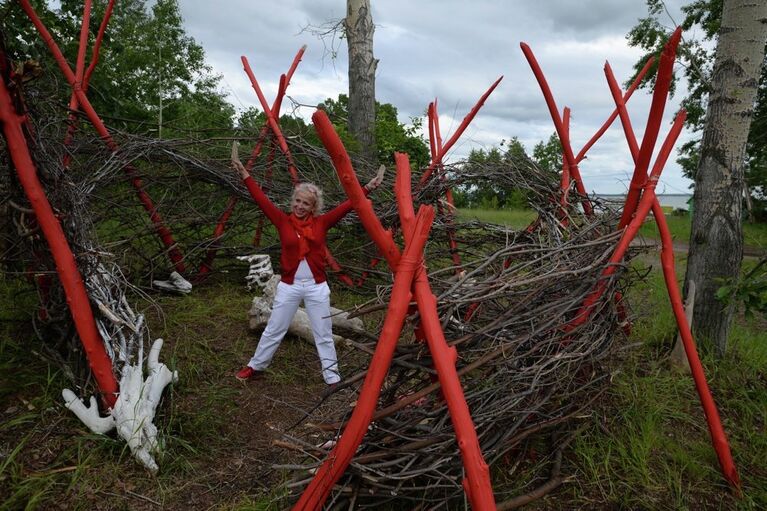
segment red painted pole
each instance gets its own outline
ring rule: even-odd
[[[437,172],[441,180],[445,180],[441,158],[443,151],[442,141],[440,133],[438,113],[437,112],[437,104],[436,100],[428,106],[428,117],[430,136],[431,160],[431,165]],[[446,189],[446,199],[448,207],[447,220],[448,227],[447,232],[449,249],[455,268],[454,273],[459,274],[462,270],[462,264],[460,255],[458,251],[458,245],[455,238],[455,231],[453,219],[454,213],[454,203],[451,189]],[[439,212],[442,213],[441,207]]]
[[[580,163],[585,157],[587,152],[593,145],[606,131],[614,121],[618,115],[618,111],[616,107],[600,128],[584,146],[575,158],[576,163]],[[628,101],[651,67],[654,62],[654,57],[650,57],[631,85],[622,98],[624,104]]]
[[[195,279],[198,282],[204,279],[212,270],[212,264],[219,246],[219,240],[224,232],[226,223],[229,219],[238,201],[236,196],[230,196],[226,208],[220,216],[216,226],[214,230],[210,248],[207,250],[205,258],[201,264]]]
[[[618,109],[616,108],[604,123],[584,146],[575,157],[575,162],[579,163],[585,158],[588,151],[601,137],[611,125],[618,115]],[[650,57],[643,68],[640,71],[623,97],[623,104],[628,101],[651,67],[654,62],[654,57]],[[540,223],[540,218],[536,218],[525,230],[530,233],[534,231]],[[567,172],[568,182],[570,178],[569,167],[563,153],[563,173]],[[567,188],[569,191],[569,181]]]
[[[298,175],[285,139],[279,127],[277,120],[273,114],[254,75],[246,57],[241,55],[241,59],[244,69],[250,80],[253,88],[257,95],[266,116],[268,124],[277,140],[280,148],[288,159],[288,169],[294,182],[298,182]]]
[[[118,147],[89,101],[57,45],[48,31],[35,12],[28,0],[18,0],[22,8],[33,23],[51,52],[58,65],[77,97],[82,109],[100,136],[111,151],[116,152]],[[185,271],[183,257],[174,240],[170,231],[163,223],[162,219],[148,195],[143,189],[143,184],[140,178],[136,177],[137,171],[132,165],[126,165],[123,169],[128,176],[144,208],[148,213],[157,233],[166,247],[169,256],[179,274]]]
[[[214,241],[198,271],[196,281],[203,280],[212,269],[212,264],[218,250],[215,240],[222,235],[233,210],[238,201],[233,195],[229,200],[224,212],[220,216],[214,232]],[[303,45],[296,54],[287,73],[280,76],[278,93],[270,109],[273,115],[278,119],[282,100],[286,92],[287,87],[306,49],[306,45]],[[262,129],[257,140],[257,144],[245,166],[247,170],[251,169],[260,153],[269,128],[268,123]],[[254,246],[259,246],[264,220],[263,215],[259,219],[253,242]],[[270,156],[269,170],[271,170],[272,153]]]
[[[686,316],[680,291],[678,287],[673,250],[673,243],[666,219],[657,198],[653,197],[652,210],[661,238],[661,264],[669,297],[697,391],[703,407],[712,441],[723,475],[730,485],[739,492],[741,487],[737,469],[733,461],[727,437],[722,425],[717,409],[706,380],[705,375]],[[632,126],[620,94],[620,89],[608,64],[605,71],[610,89],[617,106],[626,138],[633,158],[637,161],[640,152]]]
[[[627,225],[636,208],[644,181],[647,177],[647,172],[659,131],[666,102],[671,82],[677,46],[681,37],[681,27],[678,27],[667,42],[661,55],[649,114],[640,149],[637,157],[634,171],[625,202],[622,216],[618,226],[619,230]]]
[[[4,81],[0,79],[0,118],[9,152],[23,189],[34,211],[39,225],[50,247],[59,276],[67,298],[67,302],[93,374],[100,390],[103,403],[109,408],[114,406],[119,387],[112,371],[112,362],[104,349],[104,345],[97,329],[86,290],[75,259],[60,225],[48,201],[43,188],[37,177],[37,172],[28,149],[22,130],[23,117],[15,112],[11,98]]]
[[[330,251],[326,247],[325,256],[328,265],[337,277],[341,281],[348,286],[354,287],[354,281],[347,275],[343,271],[343,270],[339,264],[335,259]]]
[[[617,269],[631,243],[652,207],[654,198],[654,189],[661,172],[682,129],[686,114],[685,110],[680,110],[657,158],[650,177],[647,183],[637,214],[626,228],[600,277],[595,289],[587,296],[574,319],[565,326],[565,331],[569,332],[588,321],[593,310],[594,305],[601,297],[606,286],[607,277],[611,276]]]
[[[314,510],[321,509],[331,491],[333,486],[340,478],[350,463],[366,432],[371,421],[407,314],[411,295],[410,291],[415,273],[423,271],[423,251],[434,216],[433,208],[429,206],[422,206],[411,241],[406,247],[395,272],[393,287],[386,315],[372,359],[355,406],[346,428],[336,444],[317,471],[312,481],[303,493],[293,510]]]
[[[741,482],[731,452],[726,433],[723,428],[717,408],[708,385],[703,367],[699,357],[692,333],[686,317],[676,275],[673,248],[673,241],[663,212],[656,198],[653,196],[653,212],[661,237],[662,244],[661,261],[665,281],[672,307],[680,333],[698,395],[704,411],[713,445],[724,477],[737,492],[741,492]]]
[[[453,134],[444,145],[438,154],[436,160],[433,158],[431,163],[420,179],[419,185],[423,186],[433,172],[437,163],[435,162],[441,162],[445,155],[451,148],[465,130],[481,108],[486,100],[502,80],[502,76],[497,79],[481,97],[472,109],[464,118],[459,126]]]
[[[109,0],[106,8],[105,13],[92,49],[91,57],[91,61],[85,73],[83,84],[85,90],[87,91],[90,79],[99,59],[100,48],[104,37],[105,31],[112,14],[115,0]]]
[[[91,8],[91,0],[85,0],[80,35],[77,59],[76,62],[75,81],[82,87],[83,83],[85,63],[85,56],[87,47]],[[68,118],[69,125],[65,137],[64,144],[65,148],[71,145],[75,128],[75,124],[77,118],[75,114],[78,104],[76,96],[73,92],[70,99],[69,109],[70,111]],[[63,167],[68,169],[71,159],[71,154],[67,151],[63,158]]]
[[[570,170],[570,175],[575,182],[576,190],[584,197],[582,204],[584,211],[587,216],[593,216],[593,209],[591,203],[586,197],[587,195],[568,136],[564,129],[563,123],[558,111],[554,98],[544,75],[531,49],[526,43],[522,42],[520,46],[534,74],[543,94],[557,133],[560,139],[563,149],[564,154],[564,159]]]
[[[109,0],[95,41],[92,50],[91,57],[91,61],[82,78],[82,88],[84,93],[87,93],[90,78],[99,59],[99,54],[104,35],[113,10],[115,0]],[[64,145],[69,146],[73,139],[74,133],[76,129],[77,118],[74,113],[70,113],[69,120],[70,124],[68,127]],[[70,110],[73,112],[78,109],[79,103],[76,96],[73,91],[70,100]],[[65,153],[63,161],[63,165],[66,169],[71,162],[71,154]]]
[[[567,222],[567,203],[570,187],[570,172],[563,151],[562,174],[560,184],[561,195],[560,200],[560,210],[561,220],[566,226]],[[563,114],[563,127],[569,141],[570,123],[571,112],[569,107],[565,107]]]
[[[287,73],[281,76],[278,89],[278,93],[274,101],[270,110],[274,118],[279,122],[279,112],[281,107],[281,103],[294,73],[304,54],[307,46],[303,45],[296,54]],[[245,165],[246,169],[250,170],[255,161],[255,158],[260,154],[261,146],[265,137],[266,133],[270,126],[268,122],[260,132],[257,145],[253,152],[251,157]],[[297,176],[290,176],[294,178],[294,185],[297,181]]]
[[[440,131],[438,108],[438,100],[436,97],[433,103],[432,113],[434,126],[434,132],[436,153],[432,154],[432,160],[437,159],[442,163],[442,159],[444,156],[443,143]],[[484,101],[489,95],[489,91],[480,101],[484,102]],[[501,77],[499,81],[503,78]]]
[[[495,502],[490,481],[489,470],[483,459],[477,436],[455,367],[456,351],[445,342],[436,309],[436,300],[430,290],[425,275],[422,280],[414,285],[413,289],[430,349],[450,413],[467,476],[464,487],[473,509],[495,509]],[[319,109],[312,116],[317,134],[328,152],[339,176],[340,181],[359,216],[364,227],[392,268],[397,268],[401,256],[389,231],[384,230],[374,212],[370,201],[366,198],[353,170],[350,159],[326,114]],[[399,208],[408,207],[412,210],[412,201],[408,204],[399,204]]]
[[[434,123],[431,121],[434,117],[434,109],[435,107],[434,102],[430,102],[427,108],[427,114],[429,135],[430,153],[432,160],[437,153],[437,150],[435,144]]]
[[[637,161],[639,153],[639,146],[635,137],[619,85],[613,73],[611,66],[606,62],[604,67],[604,71],[610,91],[616,105],[616,110],[619,114],[622,127],[626,136],[630,152],[636,168]],[[640,175],[640,180],[644,179]]]

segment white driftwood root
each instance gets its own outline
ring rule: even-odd
[[[153,422],[157,407],[164,389],[169,383],[178,381],[178,371],[171,372],[165,364],[159,362],[159,354],[163,343],[163,339],[156,339],[147,358],[148,377],[143,378],[143,360],[140,356],[137,365],[126,365],[123,369],[120,384],[120,393],[114,408],[109,411],[110,415],[106,417],[100,416],[95,397],[91,397],[89,406],[82,401],[70,389],[63,389],[62,395],[68,408],[94,433],[104,434],[116,428],[119,435],[126,440],[135,458],[153,473],[157,473],[159,468],[153,456],[158,448],[157,429]]]
[[[154,280],[153,285],[161,290],[183,294],[189,294],[192,289],[192,284],[181,276],[180,274],[174,271],[170,275],[168,281]]]
[[[258,330],[264,328],[271,314],[276,287],[280,280],[280,275],[274,275],[264,287],[262,296],[254,296],[249,314],[249,330]],[[287,332],[313,343],[314,339],[308,314],[303,307],[299,307]],[[330,310],[333,328],[335,330],[350,332],[364,330],[364,322],[358,318],[349,319],[347,313],[331,306]],[[339,342],[344,338],[334,334],[334,341]]]
[[[245,256],[241,256],[237,258],[250,263],[250,269],[246,279],[248,290],[258,286],[262,292],[261,296],[254,297],[249,314],[249,329],[258,330],[265,326],[271,314],[274,296],[280,279],[279,275],[273,273],[268,255],[258,254]],[[303,308],[299,308],[296,313],[287,332],[310,342],[314,342],[313,335],[308,315]],[[342,331],[352,332],[364,330],[364,324],[360,318],[349,319],[347,313],[335,308],[331,307],[331,313],[333,328]],[[334,334],[334,341],[338,342],[344,338]]]

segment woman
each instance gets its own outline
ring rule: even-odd
[[[270,362],[286,333],[302,299],[309,319],[322,369],[323,380],[329,385],[334,385],[341,381],[332,333],[332,322],[330,316],[330,293],[325,274],[326,232],[353,209],[349,199],[327,213],[320,215],[322,207],[322,191],[315,185],[308,183],[299,183],[293,190],[290,215],[281,211],[270,201],[239,160],[236,143],[232,150],[232,161],[234,168],[238,171],[255,202],[277,229],[281,245],[280,263],[281,269],[281,278],[274,297],[272,312],[253,356],[246,366],[236,373],[236,378],[243,381],[260,378]],[[382,165],[376,176],[364,188],[366,194],[378,187],[383,179],[384,168]]]

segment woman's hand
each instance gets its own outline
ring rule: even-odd
[[[234,141],[232,146],[231,159],[233,168],[238,172],[243,180],[251,175],[248,172],[242,164],[239,158],[238,151],[238,147],[239,143],[236,141]]]
[[[364,188],[369,191],[372,191],[379,187],[383,180],[385,172],[385,166],[381,165],[378,170],[377,175],[366,184]]]

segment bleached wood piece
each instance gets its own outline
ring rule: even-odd
[[[680,333],[679,333],[669,359],[671,366],[681,371],[689,373],[690,369],[689,361],[686,354]],[[686,321],[691,326],[694,314],[694,307],[696,286],[694,281],[690,281],[688,287],[688,294],[684,304]]]
[[[178,381],[178,371],[171,372],[165,364],[159,362],[159,355],[163,342],[162,338],[155,340],[147,358],[147,376],[144,380],[143,361],[141,356],[136,364],[124,366],[120,383],[120,393],[114,408],[109,411],[109,415],[105,417],[100,416],[95,397],[91,397],[89,406],[82,401],[70,389],[63,389],[62,393],[66,406],[92,431],[99,434],[104,434],[116,428],[119,435],[126,440],[135,458],[153,473],[157,473],[159,468],[153,456],[158,448],[157,437],[158,431],[153,422],[163,391],[169,383]]]
[[[261,296],[254,297],[249,314],[249,329],[258,330],[265,326],[271,314],[274,296],[280,279],[279,275],[273,273],[268,255],[260,254],[254,254],[247,256],[239,256],[238,259],[250,262],[250,270],[246,280],[248,288],[258,287],[262,292]],[[333,328],[346,332],[364,331],[364,324],[360,318],[349,319],[347,313],[331,306],[331,312]],[[288,333],[314,343],[309,317],[301,306],[297,311],[290,326]],[[344,338],[334,334],[334,341],[338,342]]]

